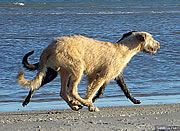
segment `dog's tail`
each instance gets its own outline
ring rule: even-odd
[[[23,58],[22,63],[26,69],[27,69],[31,71],[33,70],[37,70],[39,65],[39,62],[34,64],[30,64],[27,59],[29,59],[27,58],[35,52],[33,51],[30,52],[26,54],[25,55]]]
[[[45,67],[42,68],[41,67],[38,73],[34,79],[32,80],[28,80],[24,78],[24,72],[21,70],[20,70],[18,75],[17,76],[17,83],[23,87],[25,87],[31,89],[31,90],[38,89],[41,85],[43,78],[45,77],[47,68]]]

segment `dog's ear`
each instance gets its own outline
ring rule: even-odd
[[[123,34],[122,38],[118,41],[116,42],[118,43],[122,40],[126,38],[131,35],[132,35],[133,32],[138,32],[136,31],[130,31],[130,32]]]
[[[144,42],[146,38],[146,35],[144,34],[136,34],[136,38],[141,41]]]

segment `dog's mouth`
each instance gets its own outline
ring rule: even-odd
[[[143,52],[148,53],[153,55],[156,54],[157,51],[160,47],[160,43],[158,42],[153,42],[153,44],[148,44],[150,45],[145,46]]]
[[[148,48],[147,46],[147,48],[143,50],[143,52],[148,53],[154,55],[155,55],[157,51],[159,48],[153,48],[149,46]]]

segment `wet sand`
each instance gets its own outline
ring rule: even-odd
[[[161,105],[156,105],[134,106],[108,107],[100,108],[100,112],[89,112],[86,108],[79,111],[73,111],[70,109],[57,110],[35,111],[13,112],[0,112],[0,130],[4,130],[8,131],[15,130],[20,130],[33,131],[31,130],[44,131],[48,130],[51,131],[67,131],[71,130],[76,131],[86,131],[84,130],[92,131],[90,130],[97,131],[105,131],[134,130],[138,130],[136,131],[142,130],[169,129],[180,130],[180,104],[165,104]]]

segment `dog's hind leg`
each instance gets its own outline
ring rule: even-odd
[[[65,100],[67,104],[71,107],[72,110],[76,110],[76,111],[82,108],[82,107],[81,105],[77,105],[73,103],[71,102],[73,102],[73,98],[69,95],[69,91],[68,89],[71,82],[71,77],[69,73],[69,72],[62,68],[61,68],[60,72],[61,78],[61,88],[60,95],[63,99],[64,100]]]
[[[46,75],[43,79],[41,85],[42,86],[50,82],[56,78],[58,74],[58,72],[54,70],[53,69],[48,67],[46,73]]]
[[[41,86],[37,87],[39,88],[34,89],[30,89],[30,90],[27,97],[26,98],[22,105],[24,107],[29,103],[33,95]]]
[[[32,97],[32,96],[36,91],[36,89],[32,90],[30,89],[29,93],[22,105],[23,107],[27,105],[30,101]]]
[[[82,105],[89,106],[92,105],[92,101],[89,101],[88,99],[81,98],[80,95],[78,94],[78,85],[82,77],[84,72],[84,67],[83,67],[83,64],[82,65],[80,61],[77,61],[77,63],[73,65],[74,66],[74,65],[80,65],[75,67],[72,67],[68,69],[71,72],[71,81],[69,85],[71,85],[69,86],[69,95],[71,95],[74,99],[77,100],[77,101],[72,101],[72,104],[75,104],[75,106],[77,101],[79,101]],[[75,103],[73,103],[73,102],[75,102]]]

